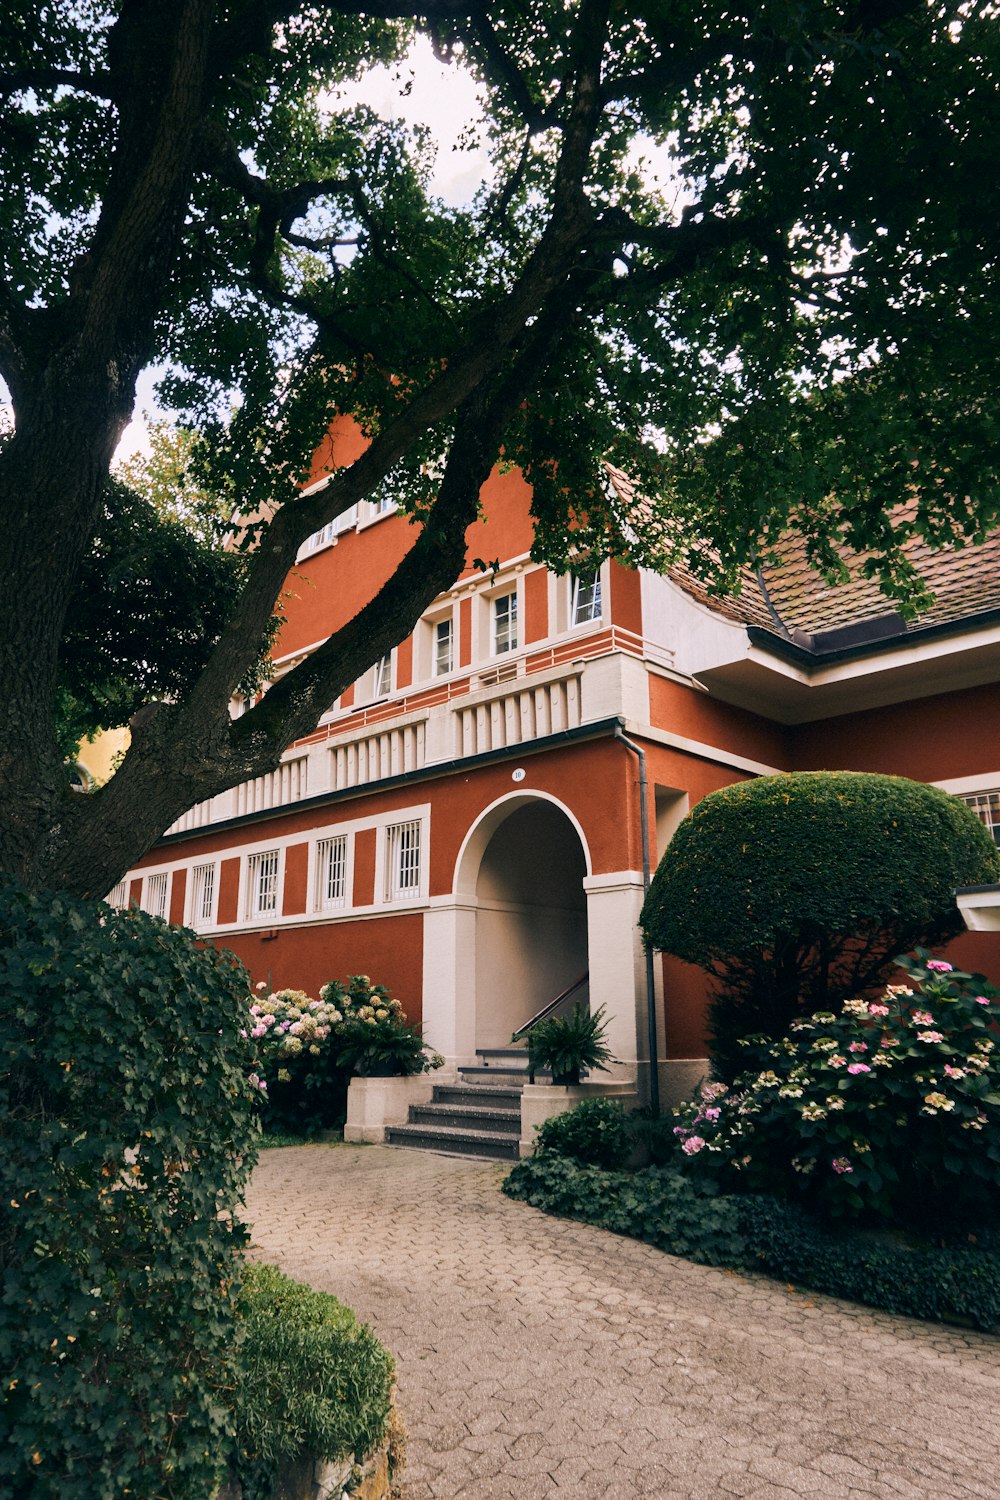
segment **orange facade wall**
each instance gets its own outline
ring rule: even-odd
[[[650,720],[654,726],[763,763],[778,770],[791,769],[792,746],[786,727],[761,718],[748,711],[723,703],[673,680],[651,674],[649,678]]]
[[[613,624],[638,635],[642,634],[641,578],[639,572],[625,567],[613,560],[610,565],[611,605],[611,620]]]
[[[283,913],[288,915],[305,913],[307,905],[308,842],[289,846],[285,853],[285,860],[283,890]]]
[[[549,631],[548,608],[548,575],[545,569],[539,568],[527,572],[524,577],[524,643],[528,644],[545,638]]]
[[[220,923],[236,922],[238,915],[240,862],[238,858],[228,858],[221,861],[219,877],[219,892],[217,904],[217,916]]]
[[[170,890],[169,921],[173,924],[182,925],[185,918],[186,870],[178,870],[173,873]]]
[[[791,732],[792,766],[796,769],[842,769],[879,772],[932,781],[995,772],[1000,742],[1000,686],[989,685],[800,726]]]
[[[374,902],[377,836],[374,829],[366,829],[358,832],[355,837],[353,903],[356,907],[369,905]]]
[[[248,968],[254,983],[262,980],[271,988],[296,988],[316,998],[321,986],[332,979],[344,979],[351,974],[364,972],[402,1002],[410,1021],[421,1022],[421,990],[423,955],[423,918],[418,914],[396,916],[390,921],[353,921],[279,929],[272,935],[259,933],[237,934],[218,941],[218,946],[232,950]]]

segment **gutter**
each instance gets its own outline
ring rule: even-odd
[[[969,633],[974,630],[1000,625],[1000,607],[962,617],[961,621],[950,621],[896,631],[891,634],[841,647],[824,650],[799,644],[764,627],[751,625],[745,627],[750,643],[772,655],[785,660],[810,674],[832,665],[888,653],[906,645],[918,645],[931,641]]]
[[[655,1007],[655,976],[652,944],[644,936],[646,1002],[647,1018],[647,1041],[650,1071],[650,1109],[654,1120],[660,1116],[657,1033]],[[643,886],[644,894],[648,895],[651,879],[648,810],[648,786],[646,756],[642,748],[624,734],[624,722],[619,719],[613,737],[637,757],[639,770],[640,820]]]

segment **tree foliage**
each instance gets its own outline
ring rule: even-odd
[[[736,6],[651,0],[621,9],[600,0],[433,0],[413,10],[398,0],[149,5],[140,0],[92,0],[66,9],[28,0],[0,22],[0,371],[10,390],[16,429],[0,455],[0,695],[9,715],[0,747],[7,805],[0,820],[0,855],[27,880],[101,892],[188,804],[269,769],[344,687],[401,638],[460,570],[481,484],[501,452],[533,483],[537,557],[562,566],[568,541],[659,567],[678,553],[722,588],[791,523],[807,532],[815,562],[836,572],[835,542],[857,547],[896,593],[911,587],[899,545],[913,531],[937,541],[978,537],[997,520],[1000,450],[992,391],[1000,374],[996,240],[997,28],[989,0],[809,0]],[[158,683],[123,768],[96,797],[67,799],[52,719],[72,598],[105,517],[107,470],[143,367],[166,363],[165,394],[206,439],[194,464],[199,488],[237,494],[246,512],[263,516],[237,597],[196,674],[166,700]],[[302,541],[344,509],[388,490],[421,522],[412,548],[380,595],[235,723],[227,701],[261,651],[283,581]],[[416,24],[480,80],[494,176],[469,206],[450,208],[430,193],[426,141],[364,106],[338,106],[329,88],[405,51]],[[371,440],[367,451],[310,496],[298,492],[308,455],[335,412],[352,413]],[[629,472],[646,498],[641,522],[605,480],[607,460]],[[670,162],[666,188],[637,165],[642,153]]]
[[[738,1039],[755,1034],[780,1038],[796,1016],[830,1010],[884,980],[898,954],[920,945],[937,946],[963,929],[954,898],[955,887],[1000,880],[1000,853],[974,813],[956,798],[923,783],[872,774],[811,772],[771,776],[732,785],[705,797],[680,825],[654,876],[641,918],[648,939],[657,947],[706,969],[719,986],[710,1012],[712,1068],[727,1081],[753,1064]]]

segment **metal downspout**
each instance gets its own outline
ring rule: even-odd
[[[653,1118],[658,1118],[660,1111],[657,1032],[655,1004],[655,977],[652,945],[644,938],[647,1022],[647,1039],[650,1073],[650,1110]],[[648,894],[651,878],[648,809],[648,784],[645,753],[640,746],[626,736],[619,721],[614,731],[614,738],[637,757],[639,770],[641,851],[644,894]]]

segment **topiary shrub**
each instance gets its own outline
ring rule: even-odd
[[[390,1423],[395,1362],[370,1329],[331,1295],[293,1281],[272,1266],[248,1263],[244,1268],[239,1299],[240,1329],[236,1399],[237,1459],[233,1466],[246,1496],[269,1495],[278,1466],[310,1455],[320,1460],[361,1459],[385,1443]]]
[[[624,1165],[634,1146],[634,1131],[621,1105],[610,1099],[595,1098],[582,1102],[574,1108],[544,1121],[537,1130],[536,1151],[564,1156],[582,1165],[591,1165],[612,1169]]]
[[[948,1222],[978,1229],[1000,1217],[1000,1064],[994,1035],[1000,1011],[995,992],[986,983],[925,954],[918,963],[899,960],[909,971],[911,984],[889,986],[880,998],[849,1000],[839,1016],[827,1011],[794,1022],[787,1038],[767,1048],[764,1070],[741,1076],[730,1091],[723,1084],[708,1085],[700,1100],[675,1111],[679,1162],[690,1175],[730,1191],[773,1194],[802,1201],[821,1213],[925,1228]]]
[[[643,931],[654,946],[704,968],[717,983],[710,1015],[711,1051],[715,1075],[729,1081],[748,1062],[737,1046],[738,1039],[757,1032],[772,1039],[783,1034],[794,1016],[835,1009],[844,998],[865,993],[888,977],[894,954],[920,946],[937,947],[963,928],[954,897],[955,886],[1000,881],[1000,854],[975,815],[960,800],[925,784],[894,777],[843,772],[815,772],[766,777],[730,786],[703,799],[679,827],[656,872],[642,912]]]
[[[247,976],[230,955],[197,948],[187,932],[137,912],[121,913],[59,895],[32,896],[8,883],[0,886],[0,1263],[4,1288],[0,1314],[1,1391],[0,1496],[29,1500],[178,1500],[211,1495],[232,1436],[232,1415],[222,1389],[233,1382],[234,1304],[244,1230],[236,1215],[253,1158],[256,1124],[241,1029],[246,1015]]]

